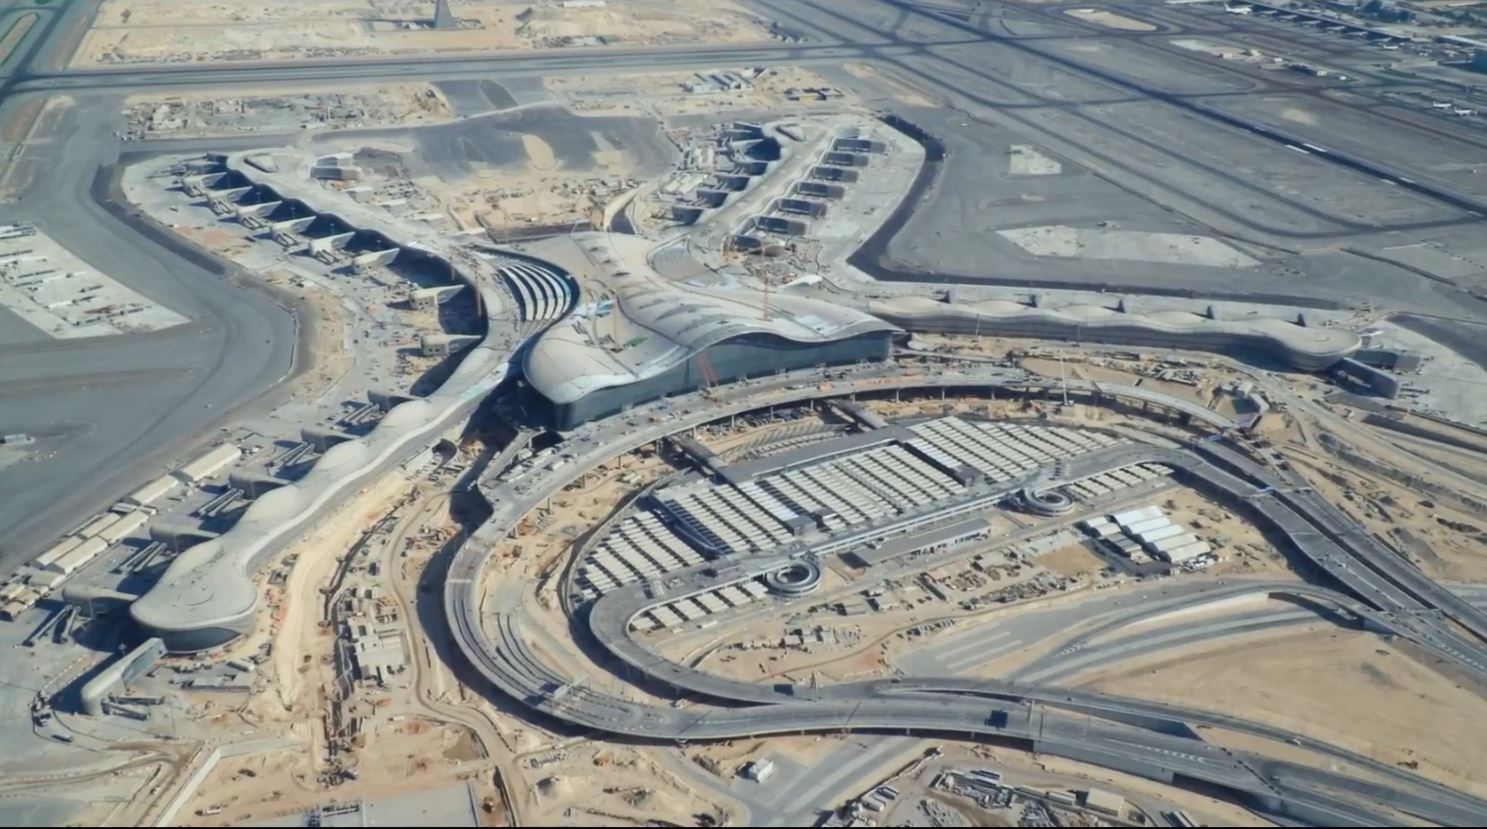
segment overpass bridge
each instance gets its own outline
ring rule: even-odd
[[[573,725],[636,738],[671,740],[715,739],[783,733],[856,729],[920,731],[1027,740],[1039,751],[1100,763],[1165,781],[1190,779],[1225,788],[1259,809],[1311,822],[1350,826],[1387,817],[1356,802],[1395,804],[1435,821],[1450,822],[1487,817],[1487,804],[1397,773],[1388,786],[1223,749],[1166,731],[1195,713],[1157,704],[987,680],[931,679],[907,683],[854,683],[804,691],[734,682],[687,669],[652,654],[631,640],[627,627],[636,614],[687,589],[702,589],[712,579],[701,571],[668,575],[663,587],[636,585],[608,594],[590,609],[591,630],[615,656],[647,680],[727,704],[661,708],[628,701],[579,684],[536,657],[523,633],[521,604],[506,600],[482,609],[482,576],[490,550],[525,512],[600,462],[673,433],[745,411],[817,398],[894,388],[1015,386],[1019,373],[974,374],[952,370],[935,377],[864,376],[801,389],[759,387],[714,390],[714,396],[694,411],[671,400],[666,418],[643,424],[644,411],[633,412],[627,429],[612,422],[586,425],[570,436],[571,459],[524,474],[519,487],[493,481],[493,515],[453,560],[445,592],[445,609],[458,646],[475,669],[496,688],[542,714]],[[1335,566],[1347,556],[1319,531],[1298,538],[1303,554],[1338,573],[1354,597],[1311,585],[1268,586],[1264,589],[1329,603],[1390,630],[1418,632],[1378,605],[1391,597],[1390,586]],[[1212,468],[1191,451],[1138,445],[1131,456],[1179,467],[1249,503],[1270,503],[1250,481]],[[1283,508],[1270,515],[1296,530],[1295,513]],[[761,557],[755,563],[762,569],[792,560],[787,554],[777,562]],[[1118,395],[1125,390],[1102,385],[1101,393]],[[1123,455],[1105,462],[1131,461]]]

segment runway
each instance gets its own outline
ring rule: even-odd
[[[1369,168],[1361,175],[1334,168],[1353,163],[1340,151],[1307,159],[1275,143],[1294,140],[1250,118],[1242,124],[1215,102],[1239,93],[1297,89],[1300,82],[1268,80],[1263,86],[1225,69],[1208,67],[1168,45],[1160,54],[1205,79],[1204,86],[1178,92],[1143,80],[1141,65],[1123,65],[1142,54],[1121,52],[1097,59],[1065,49],[1099,30],[1064,17],[1027,12],[998,29],[950,17],[911,3],[878,4],[900,18],[896,27],[874,23],[887,14],[849,14],[830,0],[785,4],[764,0],[759,7],[812,34],[812,44],[626,48],[464,56],[441,60],[431,57],[364,58],[257,65],[130,67],[30,74],[19,80],[17,90],[197,88],[415,76],[444,80],[526,77],[579,72],[704,67],[723,61],[740,64],[786,62],[828,67],[856,58],[902,72],[917,85],[955,105],[913,114],[929,121],[953,149],[947,181],[903,224],[884,229],[879,278],[1159,292],[1179,290],[1187,295],[1312,304],[1330,297],[1364,294],[1436,314],[1461,307],[1464,297],[1449,287],[1415,278],[1392,265],[1335,252],[1302,253],[1278,273],[1235,274],[1232,270],[1074,260],[1050,263],[1018,254],[973,223],[984,204],[957,209],[960,187],[997,188],[984,170],[962,167],[958,159],[982,160],[986,148],[961,145],[967,138],[954,122],[976,115],[979,133],[997,128],[979,110],[1059,147],[1089,132],[1070,152],[1099,178],[1116,177],[1123,188],[1139,185],[1134,197],[1102,182],[1093,191],[1052,196],[1059,207],[1098,205],[1143,229],[1189,231],[1192,223],[1173,225],[1168,201],[1202,208],[1199,214],[1269,238],[1273,244],[1387,230],[1466,227],[1477,220],[1459,213],[1456,194],[1432,190],[1413,215],[1360,222],[1337,213],[1338,206],[1371,210],[1403,196],[1399,181],[1379,181],[1389,170]],[[1296,192],[1283,197],[1269,181],[1250,181],[1232,156],[1216,160],[1122,126],[1127,122],[1144,130],[1170,110],[1203,116],[1184,120],[1181,129],[1213,133],[1207,140],[1222,157],[1234,152],[1270,168],[1280,164],[1288,181],[1315,180],[1306,202]],[[1128,41],[1163,45],[1152,33],[1124,34],[1102,31],[1094,38],[1111,50]],[[951,237],[928,245],[931,226]],[[1194,31],[1190,19],[1162,31]],[[1142,204],[1147,187],[1160,204]],[[1287,272],[1294,268],[1309,276],[1299,281]],[[1428,180],[1412,169],[1411,182]]]

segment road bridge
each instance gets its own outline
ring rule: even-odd
[[[728,701],[729,708],[656,708],[621,700],[584,687],[543,664],[525,643],[516,604],[481,609],[483,570],[490,551],[524,513],[599,462],[678,431],[752,409],[872,389],[950,385],[996,385],[1018,375],[1000,372],[994,377],[888,377],[865,371],[862,376],[824,383],[807,390],[788,388],[790,376],[713,391],[716,397],[694,411],[682,399],[649,409],[669,412],[659,423],[641,424],[645,411],[632,412],[627,427],[612,422],[589,424],[570,437],[572,460],[528,473],[517,487],[500,484],[490,494],[494,515],[456,555],[445,590],[445,608],[458,645],[476,670],[497,688],[539,712],[576,725],[617,734],[666,739],[705,739],[815,730],[906,729],[1030,740],[1039,750],[1099,762],[1165,779],[1189,778],[1228,788],[1252,804],[1299,819],[1346,824],[1376,815],[1333,793],[1341,790],[1377,803],[1406,803],[1447,822],[1469,815],[1487,815],[1487,804],[1430,794],[1400,794],[1390,787],[1347,779],[1325,781],[1332,789],[1320,792],[1308,770],[1229,752],[1195,740],[1126,725],[1078,718],[1080,706],[1113,718],[1145,722],[1180,719],[1166,706],[1057,691],[952,679],[894,688],[892,682],[828,687],[799,693],[708,677],[629,646],[628,621],[641,609],[668,598],[674,590],[698,589],[709,582],[698,570],[695,584],[671,573],[662,587],[635,585],[607,595],[591,611],[591,623],[620,649],[613,652],[650,679]],[[1287,586],[1286,590],[1377,618],[1376,608],[1324,588]],[[1189,451],[1143,446],[1132,449],[1144,458],[1205,469]],[[483,613],[493,610],[495,639],[485,632]],[[787,554],[777,562],[760,557],[756,565],[764,569],[791,560]],[[1053,701],[1061,694],[1072,710],[1064,714]],[[927,694],[939,695],[934,706],[923,704]],[[1274,778],[1298,782],[1278,786]]]

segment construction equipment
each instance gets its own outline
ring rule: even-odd
[[[753,261],[746,261],[746,268],[752,277],[761,284],[761,320],[766,323],[770,321],[772,310],[772,294],[774,287],[774,281],[773,274],[755,265]]]
[[[715,392],[714,388],[717,383],[717,376],[704,350],[696,355],[696,363],[702,374],[703,384],[701,388],[702,394],[706,397],[711,398]]]

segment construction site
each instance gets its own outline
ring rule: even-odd
[[[436,222],[455,233],[489,233],[494,242],[549,235],[556,229],[589,229],[603,226],[618,200],[639,184],[634,175],[655,164],[647,158],[662,151],[657,137],[642,137],[649,142],[627,152],[597,140],[589,148],[568,150],[560,157],[544,137],[551,127],[543,124],[531,132],[522,132],[520,123],[506,127],[491,119],[475,119],[468,127],[487,132],[484,142],[498,152],[434,160],[421,151],[420,141],[381,139],[370,145],[357,139],[317,141],[315,146],[348,159],[346,166],[357,171],[337,186],[354,198],[418,220]],[[584,126],[560,115],[548,123],[561,122]],[[602,126],[591,134],[603,136]]]
[[[713,119],[735,113],[746,118],[758,117],[761,113],[783,113],[798,109],[826,113],[861,104],[860,97],[837,87],[820,73],[801,66],[720,67],[692,72],[552,76],[544,79],[544,87],[558,100],[576,112],[588,115],[623,114],[649,114],[660,119],[702,116]]]
[[[318,0],[311,2],[104,0],[27,6],[1,41],[7,155],[0,183],[0,627],[1,722],[0,815],[8,825],[1463,826],[1487,822],[1487,368],[1480,277],[1483,198],[1476,33],[1467,7],[1284,8],[1258,3],[1059,3],[982,0]]]
[[[127,106],[123,139],[134,141],[196,137],[224,137],[250,133],[296,133],[302,130],[333,130],[383,126],[439,124],[453,119],[455,114],[433,84],[412,83],[370,88],[363,92],[340,89],[309,90],[275,95],[247,93],[236,96],[210,95],[132,96]]]
[[[710,0],[705,4],[680,4],[655,0],[546,0],[537,3],[506,0],[322,0],[312,3],[261,3],[233,0],[183,6],[169,0],[105,0],[73,58],[72,66],[266,61],[623,45],[634,46],[771,42],[786,36],[770,21],[726,0]],[[201,26],[211,26],[211,39],[200,37]]]

